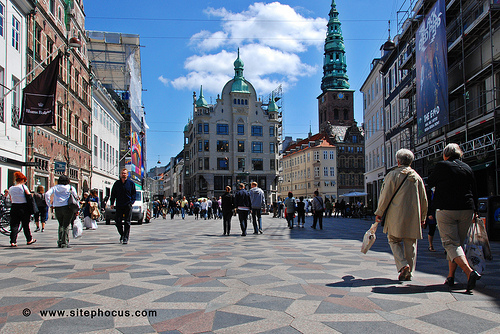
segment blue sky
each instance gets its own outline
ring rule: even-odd
[[[137,34],[141,36],[142,79],[144,92],[142,98],[149,127],[148,135],[147,169],[154,168],[159,158],[164,166],[170,157],[177,155],[183,147],[183,130],[192,113],[192,95],[194,90],[198,94],[202,84],[205,97],[210,104],[220,94],[225,83],[234,76],[233,62],[240,47],[240,56],[245,64],[244,76],[256,89],[260,96],[266,96],[281,83],[284,89],[283,108],[284,136],[306,137],[311,124],[313,133],[318,132],[317,97],[321,92],[320,87],[322,75],[323,49],[331,0],[300,1],[296,0],[285,0],[278,2],[173,0],[153,0],[141,2],[134,0],[85,0],[86,29],[91,30]],[[346,51],[350,88],[356,91],[355,100],[355,117],[359,124],[363,123],[362,95],[358,91],[368,75],[372,59],[380,56],[380,47],[388,36],[388,20],[391,20],[391,35],[396,34],[396,22],[401,8],[407,10],[408,0],[337,0]]]

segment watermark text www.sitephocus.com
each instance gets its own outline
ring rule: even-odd
[[[157,310],[137,310],[133,311],[129,310],[106,310],[98,309],[94,310],[82,309],[74,309],[70,310],[40,310],[40,317],[85,317],[89,318],[104,317],[157,317]],[[24,316],[28,317],[31,313],[31,309],[25,308],[22,312]]]

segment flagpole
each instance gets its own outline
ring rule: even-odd
[[[25,76],[15,85],[9,90],[1,97],[1,101],[3,101],[7,95],[13,91],[25,80],[31,75],[40,67],[43,65],[46,60],[50,58],[60,50],[64,45],[65,44],[61,44],[55,51],[48,56],[42,61]],[[8,88],[6,87],[2,85],[3,87]]]

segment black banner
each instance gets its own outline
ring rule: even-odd
[[[20,125],[30,125],[51,126],[55,125],[55,105],[57,82],[61,55],[59,53],[54,60],[29,84],[23,89],[23,97],[20,121]]]

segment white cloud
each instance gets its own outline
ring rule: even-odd
[[[158,76],[158,80],[164,84],[166,87],[169,84],[170,80],[166,78],[162,75],[159,78]]]
[[[300,56],[310,48],[320,48],[324,42],[327,21],[323,18],[307,18],[299,14],[295,9],[277,2],[267,4],[261,3],[255,3],[249,6],[247,10],[237,13],[233,13],[224,8],[215,9],[210,7],[204,11],[207,15],[221,18],[221,30],[214,32],[203,30],[191,37],[190,44],[196,50],[202,52],[186,59],[184,67],[189,73],[170,82],[175,89],[189,89],[198,91],[202,84],[204,91],[213,94],[221,93],[224,84],[234,76],[234,70],[233,63],[237,56],[235,51],[229,52],[224,49],[235,50],[240,46],[240,55],[245,64],[245,78],[253,84],[259,94],[265,94],[276,88],[280,84],[287,86],[294,85],[300,77],[311,76],[319,70],[318,66],[314,66],[304,62]]]

